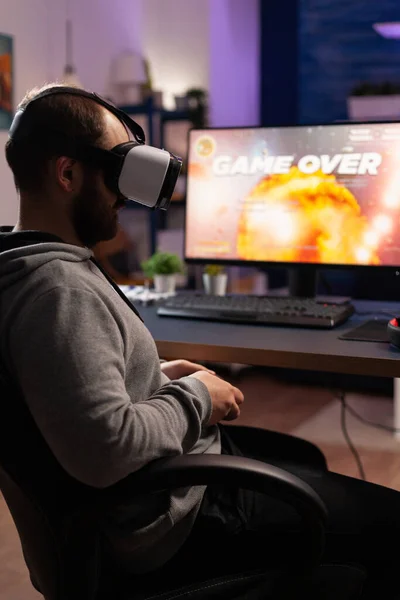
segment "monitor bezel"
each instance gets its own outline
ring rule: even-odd
[[[400,276],[400,263],[398,266],[390,265],[359,265],[327,263],[265,261],[249,261],[241,259],[191,258],[186,255],[187,210],[187,187],[189,176],[187,172],[186,191],[186,196],[184,210],[183,261],[189,265],[205,265],[209,264],[220,265],[228,267],[241,267],[271,269],[295,269],[307,271],[326,270],[356,270],[360,272],[371,273],[371,269],[379,270],[381,272],[391,273],[396,276]],[[222,126],[190,127],[187,133],[187,142],[186,163],[189,169],[190,137],[193,132],[232,130],[230,131],[252,129],[278,129],[343,126],[348,125],[396,124],[400,124],[400,119],[385,120],[339,121],[328,123],[295,124],[275,125]]]

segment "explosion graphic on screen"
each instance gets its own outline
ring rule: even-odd
[[[292,167],[287,174],[271,175],[262,179],[249,194],[241,208],[238,231],[237,248],[239,257],[245,260],[262,261],[303,262],[341,264],[380,264],[376,250],[383,233],[371,229],[366,217],[361,214],[360,206],[352,193],[337,181],[334,175],[326,175],[321,170],[311,175],[302,173],[297,167]]]

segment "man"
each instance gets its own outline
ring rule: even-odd
[[[20,199],[19,219],[15,227],[3,227],[0,236],[0,298],[1,358],[11,375],[17,380],[33,418],[54,455],[66,472],[81,482],[104,489],[159,457],[189,453],[218,453],[245,454],[284,466],[305,479],[322,496],[331,514],[327,559],[348,560],[374,565],[391,557],[385,547],[400,533],[400,496],[395,492],[327,472],[324,456],[312,444],[266,432],[254,432],[254,438],[238,438],[219,422],[237,419],[244,399],[241,391],[200,365],[186,361],[160,362],[152,337],[134,309],[92,259],[94,244],[113,238],[117,230],[118,211],[125,203],[108,184],[102,166],[71,157],[61,148],[60,138],[108,150],[131,139],[126,127],[117,116],[90,98],[64,93],[42,98],[31,105],[20,127],[29,127],[29,134],[6,142],[6,159],[13,172]],[[218,561],[242,563],[262,535],[264,554],[256,554],[263,564],[280,551],[286,553],[296,547],[297,518],[289,509],[256,494],[225,491],[213,486],[178,490],[114,512],[103,528],[122,567],[141,574],[164,568],[173,573],[181,568],[211,570]],[[281,532],[286,529],[291,541],[280,548]],[[22,109],[40,90],[32,90],[21,103]],[[211,535],[213,542],[204,556],[200,541],[209,541]],[[390,528],[382,525],[381,512],[391,518]],[[278,536],[272,531],[278,525]],[[379,573],[375,578],[382,585]]]
[[[222,418],[236,418],[243,398],[242,393],[201,367],[185,361],[160,364],[154,342],[145,326],[115,292],[91,258],[91,249],[97,242],[112,239],[117,231],[118,210],[126,203],[106,186],[101,170],[65,156],[53,155],[52,140],[46,141],[46,131],[70,134],[81,143],[109,149],[130,140],[126,127],[111,113],[88,98],[65,94],[43,98],[29,108],[26,118],[32,128],[32,135],[7,144],[6,155],[13,172],[21,200],[18,222],[11,233],[5,235],[3,261],[1,277],[1,316],[11,334],[9,346],[3,352],[10,371],[20,382],[30,409],[42,433],[59,462],[70,475],[87,484],[101,488],[112,484],[156,458],[187,452],[220,452],[218,423]],[[149,528],[149,514],[142,516],[147,533],[144,542],[137,533],[139,548],[134,568],[159,566],[182,541],[173,535],[158,546],[154,542],[172,532],[170,522],[181,522],[182,535],[193,523],[202,495],[202,488],[173,497],[171,508]],[[3,307],[13,306],[10,315]],[[21,258],[24,263],[23,274],[20,270]],[[30,100],[29,94],[20,108]]]

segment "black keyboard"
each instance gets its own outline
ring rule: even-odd
[[[170,317],[198,319],[236,323],[249,323],[281,326],[285,325],[297,327],[324,328],[331,329],[345,322],[354,313],[354,309],[350,302],[336,304],[331,302],[323,302],[316,299],[289,297],[273,297],[246,295],[212,296],[204,293],[184,294],[180,293],[163,301],[157,310],[157,314],[164,317]]]

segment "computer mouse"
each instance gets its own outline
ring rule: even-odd
[[[388,329],[389,342],[398,348],[400,348],[400,317],[395,317],[389,321],[387,329]]]

